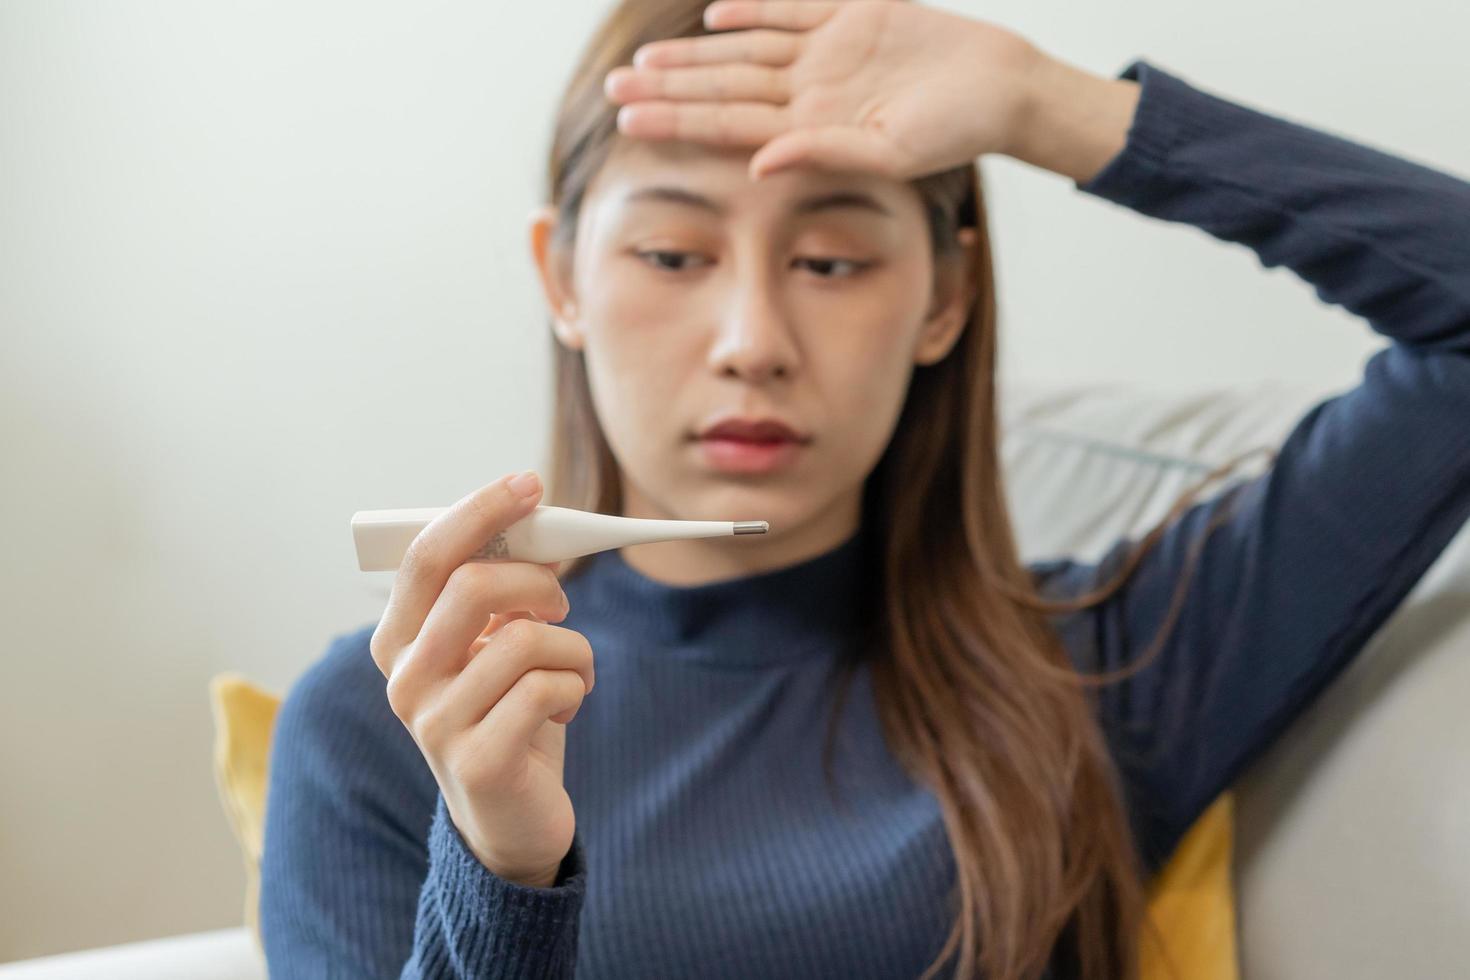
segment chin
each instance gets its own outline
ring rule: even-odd
[[[770,532],[763,537],[768,541],[781,532],[806,523],[818,516],[828,497],[827,488],[814,486],[810,479],[803,479],[793,471],[765,474],[722,473],[702,468],[691,469],[685,460],[679,460],[667,469],[660,467],[658,475],[636,480],[648,507],[657,515],[680,520],[710,520],[714,521],[765,520],[771,524]],[[647,492],[647,488],[657,488],[657,492]]]
[[[770,523],[770,531],[764,537],[768,542],[788,529],[804,523],[814,516],[814,504],[801,498],[798,492],[783,481],[778,485],[775,481],[753,481],[728,483],[713,489],[698,502],[699,513],[688,518],[698,520],[763,520]]]

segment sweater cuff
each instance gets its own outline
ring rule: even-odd
[[[1238,107],[1194,88],[1179,78],[1143,60],[1135,60],[1116,77],[1140,83],[1139,97],[1123,149],[1086,183],[1075,184],[1078,190],[1121,204],[1130,205],[1157,192],[1150,184],[1169,163],[1171,153],[1180,143],[1208,131],[1220,111]]]
[[[580,909],[586,890],[586,859],[580,836],[575,835],[552,888],[540,888],[512,882],[487,869],[469,848],[451,818],[440,793],[428,837],[429,867],[426,888],[435,894],[440,929],[457,970],[478,977],[510,978],[570,976],[575,962]]]

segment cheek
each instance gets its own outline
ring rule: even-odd
[[[821,377],[824,388],[844,393],[847,398],[871,398],[877,406],[900,397],[912,368],[914,339],[920,314],[913,299],[919,287],[896,275],[879,284],[879,288],[856,292],[838,302],[819,298],[801,316],[812,325],[807,350],[809,367]]]
[[[849,444],[858,455],[875,461],[889,440],[902,408],[912,375],[912,361],[907,357],[907,345],[891,340],[871,344],[838,363],[840,367],[830,380],[830,396],[834,410],[843,416]]]
[[[671,428],[691,422],[681,411],[681,391],[696,366],[691,359],[698,355],[680,342],[681,337],[693,337],[692,331],[679,331],[677,323],[671,323],[669,310],[639,290],[614,286],[600,289],[584,308],[596,313],[582,324],[585,337],[584,356],[594,406],[612,451],[627,466],[669,444]]]
[[[841,319],[842,330],[822,330],[821,348],[811,365],[820,378],[818,383],[844,437],[845,451],[855,463],[865,467],[875,462],[889,442],[900,414],[914,372],[913,348],[922,311],[915,306],[912,297],[920,294],[903,285],[879,301],[878,297],[845,312]]]
[[[596,268],[592,267],[582,294],[587,298],[583,308],[596,318],[585,324],[589,353],[608,364],[626,368],[636,373],[643,373],[642,363],[669,355],[670,339],[677,337],[680,312],[671,308],[667,296],[657,290],[649,289],[644,281],[613,257],[599,261]]]

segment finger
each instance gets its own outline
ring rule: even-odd
[[[529,611],[519,610],[513,610],[493,613],[479,635],[471,646],[470,653],[472,657],[488,642],[491,635],[504,623],[514,619],[525,618],[541,622],[547,622]],[[563,561],[541,563],[558,576],[558,584],[561,581],[559,575]],[[565,614],[559,617],[550,617],[549,622],[558,623],[565,619]],[[562,595],[565,599],[565,589]]]
[[[431,676],[422,676],[406,669],[410,660],[404,660],[395,672],[389,675],[387,691],[389,701],[395,713],[405,720],[422,746],[429,744],[423,738],[432,738],[437,727],[432,718],[425,719],[425,713],[432,714],[431,706],[438,695],[441,699],[461,671],[436,679]],[[508,622],[522,618],[542,625],[547,621],[527,610],[492,614],[484,630],[470,644],[463,659],[463,664],[468,665],[489,645],[495,633]]]
[[[391,659],[416,637],[450,574],[498,533],[532,511],[541,496],[540,484],[530,497],[521,497],[507,486],[512,473],[460,499],[421,530],[412,541],[397,572],[383,617],[374,633],[371,648],[375,660],[385,676],[392,671]]]
[[[643,101],[621,107],[617,118],[618,128],[628,136],[653,140],[677,140],[699,142],[723,146],[755,146],[763,144],[789,128],[784,108],[766,103],[686,103]]]
[[[801,166],[837,171],[858,171],[872,173],[892,179],[903,179],[893,147],[853,126],[829,126],[796,130],[778,137],[755,153],[749,162],[749,174],[752,180],[758,180],[780,170]]]
[[[787,31],[753,30],[735,33],[662,40],[648,43],[635,50],[632,63],[637,68],[654,67],[664,68],[737,62],[783,67],[793,62],[800,50],[800,36]]]
[[[824,22],[840,7],[838,2],[818,2],[814,0],[719,0],[706,6],[704,13],[704,26],[713,30],[725,30],[762,27],[786,30],[807,30]]]
[[[507,622],[517,619],[529,619],[540,622],[547,621],[528,611],[513,611],[511,612],[497,612],[492,615],[481,633],[472,646],[472,652],[476,652],[485,645],[496,631]]]
[[[476,652],[503,623],[512,619],[521,618],[528,618],[540,621],[545,621],[533,613],[522,610],[512,610],[493,613],[472,646],[471,653]],[[559,561],[538,563],[548,568],[558,577],[558,584],[560,584],[560,573],[563,560]],[[550,618],[552,622],[560,622],[566,616]],[[563,588],[563,598],[567,598]]]
[[[542,565],[517,561],[501,562],[468,561],[453,571],[418,635],[393,672],[411,675],[420,685],[435,679],[446,680],[462,670],[468,658],[468,650],[494,613],[501,611],[529,611],[544,619],[561,620],[568,609],[568,601],[554,573]],[[411,677],[399,678],[400,685],[409,681]]]
[[[695,101],[763,101],[783,104],[790,99],[789,79],[785,71],[756,65],[729,64],[712,67],[694,67],[663,69],[635,69],[624,66],[614,69],[605,79],[604,92],[611,100],[619,103],[656,99]]]
[[[472,739],[477,744],[475,750],[485,761],[486,766],[494,770],[509,771],[527,754],[532,738],[549,719],[577,710],[586,694],[582,677],[574,671],[536,669],[523,674],[476,727]]]
[[[586,637],[576,631],[528,619],[515,625],[506,624],[443,692],[441,709],[436,713],[443,731],[457,732],[478,724],[523,675],[533,669],[572,670],[581,678],[586,694],[596,685],[593,655]]]
[[[494,613],[478,637],[471,643],[468,653],[468,659],[473,659],[489,642],[494,633],[507,622],[517,619],[527,619],[537,622],[547,622],[533,613],[525,611],[515,611],[503,613]]]

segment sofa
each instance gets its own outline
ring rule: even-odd
[[[1234,881],[1240,974],[1255,980],[1382,980],[1386,978],[1448,978],[1470,974],[1470,533],[1463,530],[1356,661],[1234,788]],[[1004,465],[1021,550],[1029,560],[1065,555],[1094,559],[1121,536],[1138,536],[1165,515],[1173,502],[1208,470],[1249,449],[1279,444],[1299,418],[1323,395],[1275,384],[1186,392],[1112,385],[1064,385],[1006,381],[1001,396]],[[242,926],[0,966],[0,980],[88,977],[212,980],[253,980],[266,976],[253,936]],[[1262,460],[1238,472],[1247,480],[1267,464]]]

